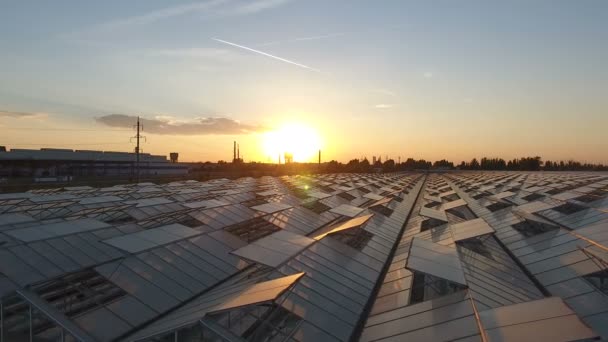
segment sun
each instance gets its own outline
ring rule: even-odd
[[[295,162],[309,162],[316,161],[316,157],[318,152],[321,147],[321,139],[317,131],[313,127],[298,123],[288,123],[276,130],[265,133],[263,137],[263,146],[264,154],[272,160],[278,160],[279,154],[283,162],[285,153],[292,155]]]

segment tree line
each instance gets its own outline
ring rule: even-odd
[[[328,172],[362,172],[360,173],[379,171],[387,172],[400,171],[423,170],[495,170],[530,171],[608,171],[608,165],[587,163],[583,163],[571,160],[565,161],[544,161],[538,156],[533,157],[527,157],[517,158],[510,160],[505,160],[501,158],[490,158],[484,157],[479,160],[475,158],[468,162],[464,161],[456,165],[452,162],[444,159],[432,162],[424,159],[416,160],[410,157],[401,163],[396,163],[393,159],[389,159],[382,162],[377,162],[372,165],[367,158],[359,159],[353,159],[345,164],[333,160],[321,166]]]
[[[299,173],[305,173],[326,172],[331,173],[338,172],[357,173],[380,172],[410,171],[417,170],[478,170],[547,171],[608,171],[608,165],[587,163],[570,160],[566,161],[543,161],[540,156],[516,158],[508,161],[501,158],[490,158],[484,157],[480,159],[474,158],[469,161],[463,161],[458,164],[445,159],[434,161],[422,159],[407,158],[404,162],[399,163],[392,159],[383,160],[372,163],[367,158],[353,159],[346,163],[342,163],[334,160],[320,164],[312,163],[273,164],[252,162],[248,163],[231,163],[223,161],[216,163],[206,162],[193,165],[193,170],[203,172],[224,171],[237,172],[252,171],[266,173],[278,172]]]

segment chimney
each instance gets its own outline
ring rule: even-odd
[[[236,161],[236,146],[237,144],[235,140],[233,143],[233,162]]]
[[[240,144],[237,144],[237,159],[240,159]]]

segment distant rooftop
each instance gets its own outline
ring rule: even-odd
[[[130,152],[101,151],[89,150],[55,149],[56,148],[42,148],[38,150],[32,149],[11,149],[8,151],[0,152],[0,160],[86,160],[113,161],[133,161],[136,153]],[[152,155],[148,153],[140,153],[140,161],[162,162],[166,162],[168,157],[159,155]]]

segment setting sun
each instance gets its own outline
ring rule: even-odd
[[[314,161],[321,146],[321,138],[316,130],[308,126],[297,123],[291,123],[283,126],[276,130],[265,133],[263,137],[263,148],[265,155],[273,160],[280,155],[283,161],[284,153],[292,154],[294,162],[307,162]]]

